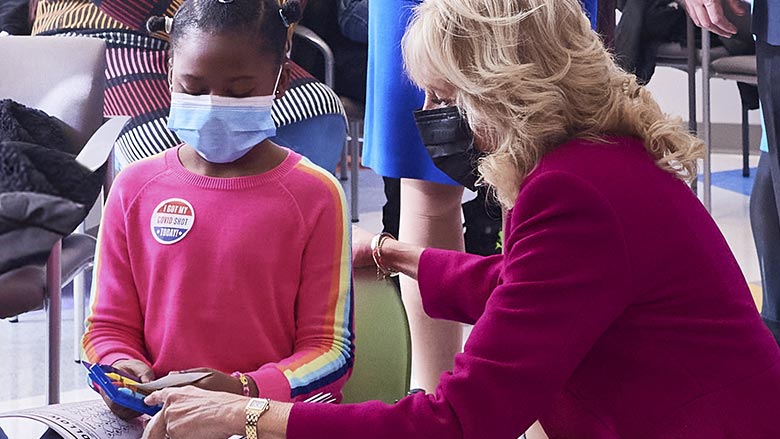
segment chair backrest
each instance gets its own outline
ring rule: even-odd
[[[398,288],[389,280],[377,280],[375,269],[356,269],[353,273],[355,302],[354,311],[356,354],[355,362],[350,380],[346,384],[343,391],[343,403],[355,403],[370,400],[378,400],[391,403],[405,396],[409,390],[411,370],[411,341],[407,317]]]
[[[0,38],[0,83],[0,98],[10,98],[30,107],[39,109],[62,120],[68,127],[67,133],[77,153],[103,122],[103,104],[105,77],[105,43],[101,39],[85,37],[30,36],[7,36]]]
[[[103,106],[105,82],[106,52],[104,41],[90,37],[18,36],[2,36],[0,42],[0,98],[10,98],[27,106],[39,109],[63,121],[66,126],[66,133],[74,150],[74,154],[79,152],[103,122]],[[48,335],[47,340],[47,362],[48,376],[46,390],[48,404],[59,403],[61,299],[60,278],[61,267],[60,262],[61,251],[59,242],[53,248],[46,266],[45,294],[37,294],[42,286],[42,272],[33,270],[15,274],[19,289],[11,282],[0,282],[0,301],[15,301],[19,299],[19,292],[43,298],[47,312]],[[15,303],[18,311],[35,309],[38,302]],[[34,289],[26,293],[21,290],[22,286]]]

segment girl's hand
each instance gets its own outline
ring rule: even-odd
[[[125,421],[129,421],[138,417],[143,414],[122,406],[114,402],[106,395],[102,389],[98,388],[97,390],[108,407],[116,416]]]
[[[139,360],[131,359],[127,359],[125,360],[119,360],[113,363],[112,367],[121,371],[132,377],[138,378],[139,382],[146,383],[155,380],[155,374],[149,365]]]
[[[201,372],[207,372],[212,374],[192,384],[194,386],[204,390],[233,393],[239,395],[243,395],[243,386],[239,378],[231,376],[217,370],[208,368],[198,368],[181,371],[178,373]],[[254,393],[252,387],[253,380],[250,378],[250,395],[256,394],[256,390]]]
[[[374,235],[363,228],[353,225],[352,228],[352,263],[354,268],[369,267],[374,267],[375,265],[372,257],[372,253],[370,245]]]
[[[151,368],[145,363],[138,360],[130,359],[128,360],[119,360],[112,364],[112,367],[138,380],[143,383],[154,380],[155,375]],[[101,396],[106,404],[112,412],[120,418],[127,421],[141,416],[141,413],[135,411],[117,404],[110,399],[102,390],[98,389]]]
[[[221,392],[210,392],[190,386],[180,388],[167,388],[153,393],[145,399],[145,403],[149,405],[163,404],[163,408],[146,426],[142,439],[179,439],[183,438],[192,439],[208,439],[245,434],[245,409],[248,399],[242,396]],[[204,372],[209,369],[199,369]]]

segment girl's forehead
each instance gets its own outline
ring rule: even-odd
[[[249,36],[234,32],[210,32],[194,31],[184,35],[177,41],[172,53],[173,57],[195,62],[205,62],[210,60],[226,62],[228,67],[237,62],[241,64],[252,63],[260,63],[264,64],[275,61],[279,57],[270,50],[264,50],[263,42]]]
[[[260,36],[250,34],[245,32],[224,30],[220,31],[205,31],[197,29],[192,29],[179,38],[173,48],[174,55],[183,48],[190,51],[202,46],[215,50],[219,50],[243,52],[248,56],[257,56],[268,57],[273,56],[274,51]]]

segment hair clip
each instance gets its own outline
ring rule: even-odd
[[[228,4],[233,3],[234,0],[216,0],[220,3],[224,4]]]
[[[165,17],[165,31],[168,35],[169,34],[172,32],[173,24],[173,18],[169,17]]]
[[[284,9],[282,8],[279,9],[279,14],[285,27],[288,28],[289,28],[291,24],[287,17],[285,16]]]

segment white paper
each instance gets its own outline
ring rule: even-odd
[[[139,439],[143,432],[143,417],[127,422],[115,416],[101,399],[83,402],[51,405],[30,409],[0,414],[0,418],[24,418],[42,422],[55,431],[65,439]]]
[[[172,373],[156,380],[146,383],[134,386],[139,390],[150,393],[167,387],[174,387],[192,384],[211,375],[211,372],[191,372],[187,373]]]
[[[131,118],[128,116],[115,116],[106,121],[93,135],[76,158],[77,162],[94,172],[104,164],[108,158],[113,148],[114,143],[125,125]]]

